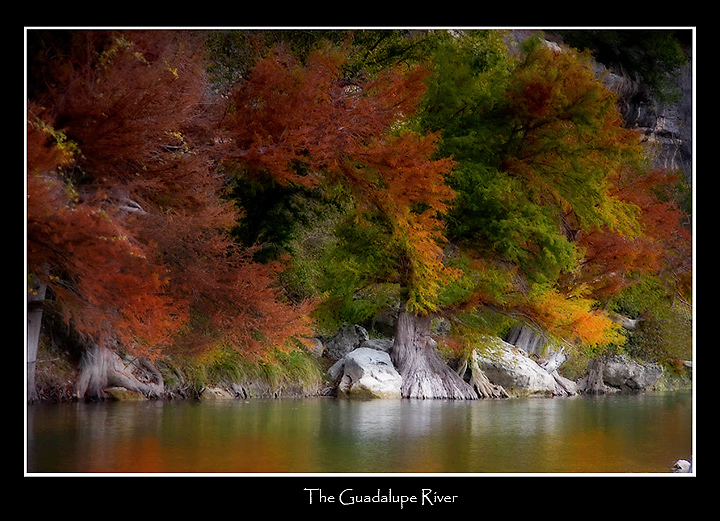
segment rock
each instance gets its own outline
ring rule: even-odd
[[[142,401],[147,399],[141,392],[133,391],[123,387],[109,387],[102,390],[112,399],[118,401]]]
[[[555,395],[558,396],[573,396],[578,394],[578,387],[577,383],[560,375],[557,370],[553,370],[550,374],[554,379],[556,384]]]
[[[521,324],[512,328],[505,339],[506,342],[513,345],[535,359],[541,367],[551,374],[563,364],[567,359],[564,347],[550,340],[546,334],[527,324]]]
[[[393,365],[388,353],[370,348],[363,347],[352,351],[345,356],[343,363],[343,376],[337,389],[346,396],[366,398],[400,398],[402,378]]]
[[[365,341],[360,344],[360,347],[373,349],[390,353],[392,350],[394,342],[393,339],[370,339]]]
[[[329,368],[327,372],[331,380],[335,381],[342,376],[344,368],[345,362],[345,357],[339,360]]]
[[[369,339],[362,342],[359,347],[364,348],[373,349],[379,351],[384,352],[389,354],[392,350],[394,342],[392,339]],[[338,359],[328,370],[327,373],[332,381],[337,381],[342,376],[345,363],[345,357]]]
[[[334,360],[339,360],[355,349],[359,348],[362,343],[369,340],[369,336],[367,330],[361,326],[357,325],[347,325],[340,328],[335,335],[334,335],[325,342],[325,355]]]
[[[589,366],[587,375],[578,382],[578,387],[581,392],[592,394],[600,394],[621,391],[639,391],[652,387],[659,379],[663,372],[662,366],[652,363],[641,363],[621,355],[615,355],[603,360],[593,360]]]
[[[692,473],[692,465],[689,461],[682,459],[678,459],[671,468],[671,472],[676,473]]]
[[[616,356],[609,359],[605,364],[603,372],[603,380],[607,385],[621,389],[638,390],[644,389],[652,386],[659,378],[664,370],[660,365],[648,363],[644,364],[626,358],[622,356]]]
[[[219,399],[234,399],[235,395],[231,391],[218,387],[204,387],[199,397],[204,400]]]
[[[607,73],[603,74],[603,83],[619,95],[618,105],[627,127],[635,129],[643,136],[642,140],[648,143],[648,156],[653,162],[653,167],[682,172],[688,180],[692,174],[692,109],[693,105],[692,86],[693,80],[692,61],[680,68],[679,73],[674,80],[679,91],[679,99],[668,102],[657,101],[647,87],[635,80],[619,74]],[[601,73],[606,69],[603,65],[597,64],[595,69]]]
[[[499,339],[487,337],[483,351],[476,350],[473,354],[477,361],[480,368],[492,383],[501,386],[511,396],[556,395],[556,382],[552,375],[545,370],[518,348]]]
[[[512,327],[505,338],[506,342],[524,351],[530,355],[542,356],[548,341],[547,336],[534,328],[523,323]]]

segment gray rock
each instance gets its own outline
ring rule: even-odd
[[[600,394],[624,391],[640,391],[650,388],[656,384],[663,372],[662,366],[652,363],[641,363],[621,355],[615,355],[604,360],[595,358],[588,366],[588,374],[578,381],[578,391],[590,394]]]
[[[640,390],[648,388],[655,384],[662,374],[663,370],[661,366],[657,364],[648,363],[642,364],[637,361],[631,360],[623,356],[614,356],[606,361],[603,368],[603,380],[605,384],[623,390]]]
[[[555,395],[560,396],[573,396],[578,394],[578,387],[577,383],[571,380],[560,375],[557,370],[553,370],[550,374],[554,379],[556,384]]]
[[[483,351],[476,350],[473,354],[480,368],[492,384],[501,385],[510,396],[552,395],[556,394],[556,382],[552,375],[541,367],[521,350],[497,338],[486,337]]]
[[[676,473],[692,473],[692,465],[689,461],[682,459],[678,459],[671,468],[671,472]]]
[[[551,374],[561,366],[567,359],[564,347],[551,340],[545,333],[527,324],[520,324],[512,328],[505,339],[505,341],[523,351],[537,361],[541,367]]]
[[[401,388],[402,378],[393,365],[388,353],[374,349],[363,347],[348,353],[343,362],[343,375],[338,388],[341,393],[349,397],[372,398],[401,398]]]
[[[369,341],[369,336],[367,330],[361,326],[357,325],[347,325],[340,328],[335,335],[324,342],[325,348],[325,355],[334,360],[338,360],[342,358],[352,351],[358,348],[364,342]]]
[[[389,353],[391,352],[393,347],[394,343],[393,339],[370,339],[365,341],[360,344],[360,347],[373,349]]]
[[[329,368],[327,372],[331,380],[335,381],[342,376],[344,368],[345,363],[345,359],[344,357],[337,361]]]

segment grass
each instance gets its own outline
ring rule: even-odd
[[[179,362],[180,370],[196,389],[209,386],[225,387],[234,384],[244,388],[253,384],[269,389],[271,393],[277,393],[289,388],[300,388],[311,395],[323,386],[325,370],[323,363],[301,348],[297,348],[286,351],[271,348],[262,358],[250,358],[230,347],[220,347],[198,359],[185,359]]]

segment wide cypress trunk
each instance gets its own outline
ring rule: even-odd
[[[127,355],[121,355],[108,348],[102,347],[88,339],[88,344],[80,360],[80,372],[76,382],[74,391],[76,398],[104,399],[108,396],[105,389],[111,387],[121,387],[144,395],[150,398],[161,398],[164,389],[164,385],[161,373],[150,363],[143,359]]]
[[[443,361],[435,347],[435,343],[430,335],[430,317],[417,315],[402,310],[398,318],[392,356],[393,363],[403,379],[401,390],[402,398],[437,399],[477,399],[477,395],[472,387],[467,383]]]

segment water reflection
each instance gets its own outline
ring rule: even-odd
[[[34,406],[28,409],[28,472],[267,473],[324,473],[401,472],[406,473],[665,472],[676,459],[692,457],[692,404],[689,392],[591,398],[488,400],[470,402],[401,400],[351,401],[331,399],[252,401],[111,403]]]

